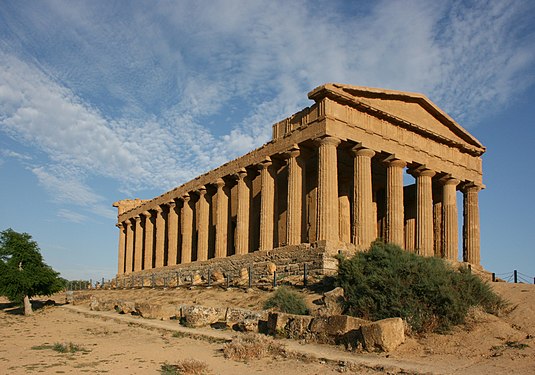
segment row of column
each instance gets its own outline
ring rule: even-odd
[[[150,211],[144,212],[145,224],[143,229],[140,215],[117,225],[121,228],[119,243],[119,273],[150,268],[154,262],[156,269],[164,266],[165,245],[168,250],[167,259],[177,259],[178,239],[178,228],[181,228],[181,254],[180,263],[188,263],[192,261],[193,210],[190,204],[191,196],[187,194],[179,198],[183,202],[180,214],[181,222],[179,227],[175,200],[168,202],[169,212],[165,221],[161,206],[154,207],[156,225],[152,224]],[[337,147],[340,143],[339,139],[328,136],[317,140],[318,158],[316,241],[339,241],[338,174]],[[354,176],[352,242],[359,248],[366,249],[377,236],[376,222],[373,199],[371,161],[376,152],[357,144],[352,150],[354,158]],[[386,204],[386,241],[404,246],[403,172],[406,165],[404,161],[391,156],[384,161],[387,169]],[[432,255],[434,246],[432,179],[435,173],[423,167],[410,170],[417,181],[416,251],[422,255]],[[292,245],[301,243],[302,236],[303,204],[302,169],[298,159],[301,151],[298,145],[293,145],[285,155],[288,163],[288,181],[286,243]],[[259,163],[261,189],[259,250],[273,250],[275,193],[275,180],[269,169],[273,161],[268,157]],[[471,263],[479,264],[479,238],[478,187],[474,185],[463,185],[464,198],[463,259]],[[443,185],[442,214],[442,256],[454,260],[457,256],[457,220],[456,189],[459,181],[453,178],[446,178],[441,181]],[[235,254],[246,254],[249,249],[249,189],[244,181],[248,170],[240,169],[234,176],[237,181],[237,204],[235,246]],[[229,197],[224,192],[225,181],[219,178],[214,184],[217,189],[212,201],[215,205],[215,258],[227,256],[228,214]],[[206,186],[198,189],[198,214],[197,261],[208,260],[210,207],[206,197]],[[143,249],[155,249],[153,262],[153,251],[145,251],[143,262],[141,256]]]

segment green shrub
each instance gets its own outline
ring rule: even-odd
[[[373,320],[395,317],[403,317],[415,332],[446,331],[452,326],[463,322],[470,306],[480,306],[488,312],[495,312],[503,305],[503,301],[495,294],[488,285],[472,274],[465,267],[456,271],[441,259],[432,257],[422,257],[403,250],[398,246],[375,241],[368,252],[359,253],[349,259],[340,258],[339,270],[337,284],[345,289],[347,314]]]
[[[308,309],[305,302],[304,297],[297,292],[293,291],[286,287],[279,287],[271,297],[265,302],[264,307],[265,309],[274,308],[281,312],[292,314],[301,315],[308,315]]]

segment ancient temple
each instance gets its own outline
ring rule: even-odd
[[[485,147],[424,95],[412,93],[338,84],[325,84],[307,94],[314,104],[273,126],[273,139],[261,147],[150,200],[124,200],[114,203],[118,210],[119,245],[118,258],[118,277],[168,269],[226,268],[269,262],[282,265],[295,260],[327,266],[338,252],[364,251],[376,238],[399,245],[411,252],[467,262],[475,266],[480,263],[480,241],[478,193],[483,187],[481,155],[485,152]],[[457,191],[463,196],[462,221],[458,219]],[[459,255],[459,228],[462,228],[462,256]]]

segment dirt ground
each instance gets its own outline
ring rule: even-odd
[[[108,312],[90,313],[86,305],[46,306],[37,310],[33,316],[27,317],[20,315],[20,310],[0,299],[0,374],[21,374],[42,373],[46,374],[69,373],[158,374],[163,363],[177,363],[185,359],[196,359],[204,362],[213,374],[290,374],[295,375],[351,373],[366,374],[389,373],[484,374],[504,373],[535,374],[535,285],[494,283],[493,288],[511,303],[500,318],[477,310],[472,312],[466,324],[445,335],[429,335],[423,338],[409,337],[394,353],[353,353],[334,347],[285,341],[288,349],[301,353],[300,359],[266,357],[244,363],[223,358],[222,348],[224,344],[218,335],[233,335],[208,329],[202,331],[191,329],[193,334],[200,332],[212,337],[202,339],[172,332],[179,324],[175,321],[162,322]],[[255,309],[262,305],[269,293],[256,290],[245,292],[241,290],[224,291],[215,287],[211,289],[160,291],[98,291],[98,293],[120,293],[126,299],[169,299],[211,306],[233,306]],[[56,343],[73,343],[82,349],[74,353],[59,353],[51,348]],[[307,299],[311,305],[318,295],[308,292]],[[51,297],[58,303],[64,302],[64,294]]]

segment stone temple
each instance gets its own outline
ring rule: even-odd
[[[307,263],[316,270],[328,270],[336,266],[334,255],[365,250],[377,237],[423,256],[434,256],[453,261],[464,261],[478,268],[480,261],[480,235],[478,193],[482,188],[482,157],[485,147],[424,95],[412,93],[339,84],[325,84],[311,91],[308,96],[315,104],[273,125],[273,139],[258,149],[225,164],[151,200],[128,199],[113,203],[118,210],[119,245],[118,258],[118,278],[167,271],[178,272],[182,271],[203,272],[209,269],[229,272],[252,266],[260,270],[268,264],[284,267]],[[457,190],[462,194],[463,204],[458,209]],[[462,256],[459,255],[459,231],[462,236]],[[462,208],[462,220],[457,214]]]

